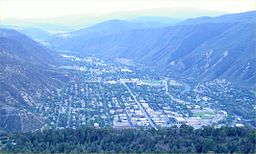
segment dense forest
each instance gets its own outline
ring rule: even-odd
[[[1,141],[0,152],[29,153],[41,152],[44,153],[77,153],[84,152],[97,153],[101,152],[122,153],[143,153],[158,152],[191,153],[195,152],[200,153],[212,152],[221,153],[255,153],[256,149],[255,147],[256,143],[256,129],[244,127],[243,128],[235,127],[220,127],[222,128],[205,127],[201,129],[193,129],[191,126],[183,125],[179,128],[175,127],[169,128],[163,128],[159,130],[147,129],[149,130],[137,129],[123,129],[101,128],[83,127],[76,129],[67,129],[57,130],[49,129],[41,131],[24,133],[1,133],[0,136]]]

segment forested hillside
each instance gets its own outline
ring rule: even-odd
[[[49,130],[45,130],[41,132],[10,134],[1,134],[2,144],[2,152],[27,153],[36,153],[40,152],[47,153],[70,153],[89,152],[98,153],[103,152],[120,153],[140,153],[144,152],[149,153],[162,153],[166,152],[193,153],[195,152],[200,153],[214,152],[219,153],[255,153],[256,135],[255,129],[234,127],[224,127],[218,128],[208,127],[194,130],[191,126],[183,125],[179,128],[176,127],[157,130],[121,129],[102,128],[98,129],[87,127],[77,129]]]

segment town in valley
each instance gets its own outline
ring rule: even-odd
[[[67,128],[71,128],[75,129],[83,125],[92,126],[98,128],[105,127],[122,128],[151,128],[158,129],[162,127],[171,127],[186,124],[196,128],[200,128],[204,126],[211,125],[218,127],[225,125],[238,126],[250,125],[255,127],[254,119],[256,107],[253,102],[256,96],[251,92],[247,90],[234,88],[229,81],[218,79],[199,83],[192,78],[173,77],[162,74],[141,64],[137,64],[127,59],[116,59],[112,60],[94,57],[78,57],[64,53],[61,54],[65,61],[58,69],[65,70],[72,73],[74,79],[62,88],[51,92],[51,95],[43,98],[44,103],[37,106],[35,112],[43,116],[48,123],[42,128],[55,128],[60,129]]]

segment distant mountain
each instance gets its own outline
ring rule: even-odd
[[[160,28],[164,27],[171,26],[180,22],[181,21],[183,20],[179,19],[176,19],[168,17],[156,16],[139,16],[141,17],[130,18],[132,19],[127,19],[127,21],[138,23],[140,23],[144,25],[144,28]]]
[[[188,24],[189,25],[194,24],[211,23],[250,23],[255,22],[256,11],[249,11],[251,12],[240,13],[233,15],[235,14],[228,14],[216,17],[209,17],[205,16],[205,17],[194,18],[190,18],[180,23],[182,25]]]
[[[31,22],[30,27],[35,27],[45,30],[43,31],[48,31],[46,32],[55,34],[59,33],[68,32],[74,31],[74,28],[68,27],[69,26],[64,26],[56,24],[48,23],[32,23]]]
[[[28,20],[14,19],[6,19],[2,21],[1,22],[0,27],[3,28],[9,28],[18,30],[15,28],[26,28],[24,29],[30,28],[28,29],[35,28],[40,29],[48,33],[54,34],[66,32],[70,32],[74,30],[75,29],[68,26],[65,26],[57,24],[54,24],[54,22],[49,22],[43,20],[43,19],[36,21],[38,20],[32,20],[26,19]]]
[[[59,31],[60,32],[70,32],[75,29],[79,29],[97,24],[105,21],[114,19],[123,20],[130,20],[135,18],[148,17],[154,17],[171,18],[181,20],[203,16],[216,16],[228,13],[227,12],[215,11],[195,8],[187,7],[177,7],[165,6],[167,7],[160,8],[144,9],[140,10],[124,11],[115,12],[108,14],[99,14],[101,13],[86,15],[84,14],[80,14],[63,16],[47,18],[33,18],[20,20],[11,18],[5,19],[0,23],[4,24],[22,26],[22,27],[27,26],[40,28],[49,32],[55,33]]]
[[[70,33],[71,35],[80,36],[84,35],[93,34],[97,35],[99,33],[104,33],[102,34],[107,35],[119,32],[126,31],[132,29],[139,29],[144,28],[144,25],[139,25],[136,23],[134,23],[122,20],[117,20],[111,20],[102,22],[90,27],[73,32]]]
[[[60,58],[57,54],[34,41],[28,37],[14,30],[8,29],[0,29],[0,93],[0,130],[15,131],[25,131],[37,129],[44,125],[44,119],[39,115],[34,114],[35,108],[42,100],[39,98],[47,94],[52,90],[60,87],[67,78],[63,73],[56,71],[55,67],[60,59]]]
[[[39,28],[35,28],[31,27],[32,28],[27,28],[15,29],[18,31],[24,34],[25,34],[31,38],[37,41],[42,41],[46,40],[52,36],[53,34],[50,33]]]
[[[7,51],[12,54],[22,59],[20,60],[26,61],[31,63],[42,64],[52,64],[56,63],[58,56],[56,53],[46,48],[39,43],[34,41],[30,38],[14,30],[10,29],[0,29],[0,34],[1,40],[0,45],[1,51]]]
[[[12,29],[17,30],[17,31],[22,33],[37,41],[43,41],[49,39],[53,34],[50,33],[40,28],[30,27],[24,27],[9,25],[1,25],[0,27],[3,28],[8,29]]]
[[[228,12],[218,11],[217,11],[202,9],[190,7],[171,7],[167,6],[162,8],[157,8],[138,10],[129,11],[117,12],[113,13],[105,16],[105,18],[109,17],[111,20],[111,18],[122,19],[126,19],[139,17],[143,16],[160,17],[167,17],[182,20],[189,18],[194,18],[204,16],[210,16],[212,17],[222,15],[227,13]]]
[[[89,41],[89,42],[93,40],[93,39],[100,38],[104,37],[108,35],[113,35],[117,34],[118,35],[119,33],[132,30],[145,29],[160,27],[164,27],[164,24],[167,25],[168,23],[172,26],[172,23],[165,20],[165,23],[152,23],[153,21],[157,21],[156,17],[155,20],[151,19],[152,20],[148,19],[146,21],[145,17],[144,20],[134,19],[130,20],[132,21],[118,20],[117,19],[113,20],[105,21],[89,27],[88,28],[84,28],[73,32],[56,34],[48,40],[53,46],[57,45],[57,47],[60,41],[64,46],[65,42],[68,42],[67,49],[69,45],[74,50],[73,45],[68,44],[71,42],[73,42],[75,47],[80,41],[81,45],[85,42]],[[164,19],[161,20],[164,22]]]
[[[256,71],[255,67],[256,59],[255,49],[256,39],[255,29],[256,25],[256,20],[255,11],[250,12],[225,15],[217,17],[205,17],[190,19],[173,26],[163,28],[143,29],[130,29],[119,31],[113,31],[117,33],[101,33],[101,35],[93,34],[93,32],[89,35],[78,31],[71,33],[72,37],[66,38],[59,38],[51,40],[50,43],[60,48],[78,52],[82,55],[94,55],[110,57],[119,57],[131,59],[152,66],[161,71],[170,75],[176,74],[189,77],[193,77],[201,81],[210,80],[218,78],[224,78],[229,80],[238,86],[254,88],[256,81]]]

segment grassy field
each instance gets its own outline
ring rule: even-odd
[[[143,83],[148,84],[161,84],[161,80],[142,80]]]
[[[195,112],[197,113],[193,113],[193,116],[202,118],[203,119],[208,119],[214,116],[215,114],[212,112]]]

